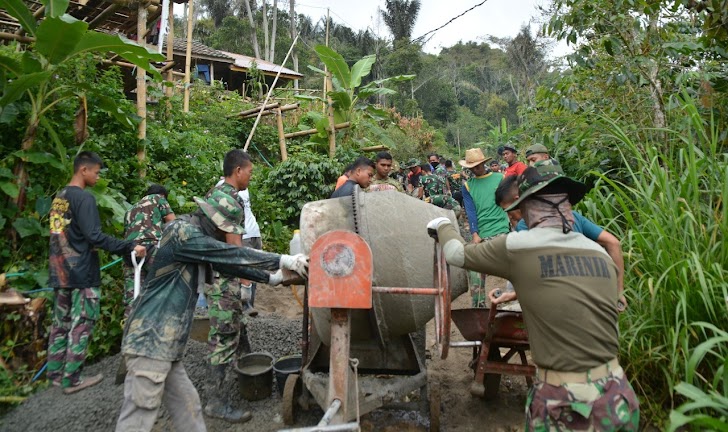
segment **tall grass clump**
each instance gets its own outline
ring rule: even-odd
[[[676,386],[683,382],[704,392],[719,391],[721,380],[724,394],[728,379],[715,379],[727,372],[724,362],[728,355],[728,341],[716,337],[716,330],[728,328],[727,300],[728,296],[728,243],[723,236],[728,230],[728,215],[725,210],[728,199],[728,156],[721,145],[727,139],[723,121],[701,112],[689,97],[679,98],[679,108],[673,113],[669,129],[656,131],[654,141],[637,142],[616,122],[605,118],[607,138],[617,141],[627,176],[622,182],[610,179],[609,174],[599,175],[595,186],[584,204],[589,215],[621,239],[625,260],[625,286],[629,307],[620,317],[620,358],[642,402],[644,419],[662,426],[671,408],[687,400]],[[714,342],[697,362],[690,357],[711,338]]]

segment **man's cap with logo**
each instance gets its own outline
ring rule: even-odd
[[[219,190],[215,190],[206,200],[198,197],[193,198],[203,212],[218,228],[227,233],[238,234],[242,235],[245,231],[241,224],[243,220],[243,209],[233,197]]]
[[[418,166],[422,164],[420,160],[416,158],[410,158],[406,163],[402,164],[402,168],[407,169],[412,168],[416,166]]]
[[[465,151],[465,159],[458,162],[458,163],[465,168],[472,168],[482,163],[490,161],[492,158],[488,157],[486,158],[480,148],[472,148]]]
[[[519,198],[504,210],[509,211],[516,209],[522,201],[540,192],[545,193],[568,193],[569,201],[573,206],[580,201],[588,191],[588,187],[583,183],[572,179],[564,175],[563,170],[558,162],[554,159],[545,160],[537,162],[533,167],[529,167],[518,177]]]
[[[530,146],[526,149],[526,157],[529,157],[530,155],[542,153],[547,154],[549,153],[548,150],[545,145],[538,143],[540,144],[534,144]]]

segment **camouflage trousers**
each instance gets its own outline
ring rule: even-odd
[[[447,194],[440,194],[436,195],[432,195],[426,199],[427,201],[436,206],[454,211],[456,215],[460,214],[462,209],[459,203],[451,196]]]
[[[556,386],[541,382],[536,382],[529,393],[526,406],[526,431],[540,432],[567,431],[637,431],[639,426],[639,404],[635,393],[620,366],[608,376],[601,379],[585,383],[566,383]]]
[[[244,324],[243,304],[240,298],[240,284],[238,279],[229,279],[221,276],[212,283],[205,286],[205,293],[208,305],[208,314],[210,322],[210,330],[208,336],[208,347],[210,364],[214,366],[232,363],[240,355],[242,350],[248,350]]]
[[[64,388],[77,385],[80,380],[81,372],[87,353],[89,343],[95,322],[98,320],[100,312],[100,287],[93,288],[71,289],[60,288],[54,290],[55,298],[49,341],[47,363],[47,378],[56,383],[60,383]]]

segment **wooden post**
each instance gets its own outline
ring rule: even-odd
[[[330,11],[327,7],[326,29],[325,38],[325,44],[328,48],[329,44],[329,31]],[[323,83],[323,96],[326,96],[329,89],[328,86],[328,75],[325,75]],[[328,72],[326,65],[324,63],[324,72]],[[326,105],[324,103],[323,109],[325,113],[326,110]]]
[[[336,146],[336,142],[335,140],[336,132],[334,114],[333,103],[332,99],[327,94],[327,112],[329,127],[329,156],[333,158],[335,154]],[[331,77],[331,71],[327,75],[327,80],[329,88],[333,88]]]
[[[174,38],[174,15],[173,11],[174,1],[172,0],[166,0],[170,2],[169,3],[168,30],[167,39],[167,50],[166,57],[168,61],[173,61],[174,49],[173,50]],[[174,94],[174,86],[170,86],[165,88],[166,96],[171,98]],[[174,82],[174,79],[171,67],[167,73],[167,82]]]
[[[192,45],[193,17],[194,16],[193,9],[193,4],[194,0],[188,0],[187,21],[186,51],[185,70],[184,88],[183,111],[185,113],[189,112],[190,82],[191,55]]]
[[[281,160],[284,161],[287,159],[287,155],[286,142],[285,138],[283,121],[282,116],[282,112],[280,108],[275,110],[276,112],[278,130],[280,150],[281,154]]]
[[[137,92],[136,96],[137,108],[137,114],[141,119],[138,128],[138,137],[140,141],[137,151],[137,157],[140,164],[139,173],[140,178],[145,177],[146,171],[144,167],[146,157],[145,146],[142,140],[146,139],[146,119],[147,115],[146,104],[147,96],[146,71],[141,68],[137,68]],[[138,5],[137,28],[137,43],[142,46],[145,46],[144,34],[146,34],[147,20],[147,2],[140,2]]]

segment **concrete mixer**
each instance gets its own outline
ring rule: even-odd
[[[450,331],[450,301],[467,291],[467,276],[462,269],[448,267],[437,243],[427,235],[425,227],[432,218],[446,216],[456,223],[454,213],[395,191],[364,193],[357,187],[351,196],[308,203],[303,207],[300,219],[300,232],[303,249],[310,257],[309,277],[304,302],[302,372],[287,377],[283,398],[283,417],[286,424],[293,424],[295,410],[307,407],[312,399],[326,412],[318,427],[297,430],[357,430],[359,416],[394,402],[419,389],[423,408],[430,410],[430,430],[439,429],[439,399],[431,388],[428,396],[425,360],[425,325],[435,317],[437,353],[443,358],[447,357]]]

